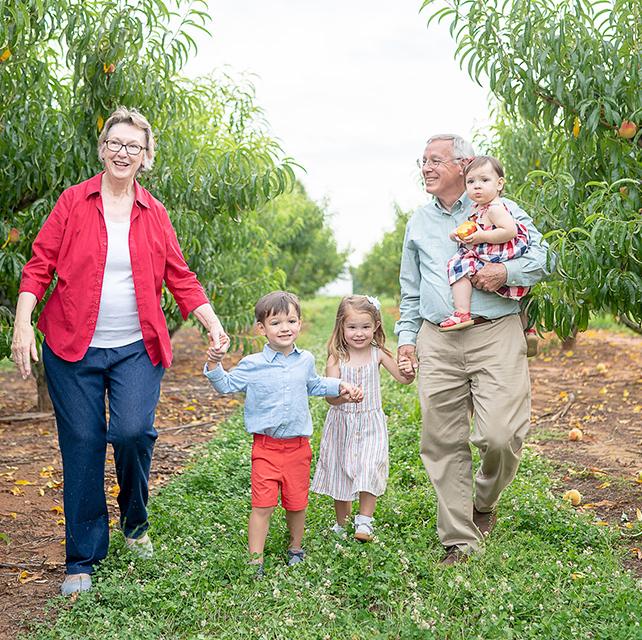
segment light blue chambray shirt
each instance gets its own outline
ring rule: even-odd
[[[298,349],[295,345],[293,351],[288,355],[275,351],[267,343],[262,352],[244,357],[233,370],[226,372],[221,365],[210,371],[205,366],[204,373],[214,388],[222,394],[241,392],[246,394],[244,409],[245,425],[248,432],[266,435],[275,438],[288,438],[312,435],[312,421],[308,404],[308,395],[338,397],[340,378],[319,377],[316,371],[314,357],[310,352]]]
[[[400,273],[401,296],[400,307],[400,318],[395,327],[399,345],[416,344],[416,336],[424,319],[436,324],[440,323],[454,311],[452,296],[447,274],[447,262],[457,250],[458,243],[449,239],[449,234],[470,216],[474,205],[465,192],[454,204],[450,212],[443,208],[436,197],[413,213],[407,224],[402,253]],[[520,221],[527,227],[530,238],[529,250],[521,257],[501,262],[507,269],[507,285],[532,286],[551,273],[547,264],[547,244],[529,216],[513,201],[502,197],[514,218]],[[486,292],[473,288],[471,304],[471,315],[492,319],[519,313],[519,302],[502,297],[493,292]]]

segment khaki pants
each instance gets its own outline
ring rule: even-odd
[[[480,512],[494,509],[503,489],[514,479],[520,461],[522,445],[530,423],[530,384],[526,355],[526,344],[519,315],[511,315],[489,322],[450,332],[440,332],[437,326],[424,321],[417,338],[417,356],[419,361],[418,384],[422,416],[421,457],[436,492],[438,503],[438,535],[444,547],[454,545],[472,550],[478,550],[482,536],[473,522],[473,502]],[[470,442],[479,449],[482,461],[473,483],[472,460]],[[471,432],[471,413],[474,419]]]

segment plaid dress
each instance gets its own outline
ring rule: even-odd
[[[497,263],[520,257],[528,250],[529,242],[529,236],[527,228],[520,222],[515,220],[517,228],[517,235],[507,242],[499,244],[482,243],[475,245],[462,245],[449,261],[447,266],[449,283],[450,285],[465,276],[473,276],[488,262]],[[525,296],[529,291],[529,287],[504,285],[495,292],[502,297],[518,300]],[[477,221],[479,228],[485,231],[495,229],[495,225],[486,225]],[[485,205],[479,209],[477,216],[482,216],[490,205]],[[510,212],[504,203],[506,210]]]
[[[342,380],[362,387],[364,394],[362,403],[346,403],[330,407],[326,418],[320,446],[320,453],[311,487],[312,492],[331,496],[335,500],[350,501],[358,499],[360,491],[364,491],[380,497],[385,491],[388,477],[388,438],[386,417],[382,409],[379,372],[378,348],[372,347],[370,363],[359,367],[351,367],[344,363],[340,363],[340,376]]]

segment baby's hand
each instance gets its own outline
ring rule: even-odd
[[[401,356],[398,361],[399,370],[405,377],[411,379],[415,377],[415,370],[412,362],[410,358],[403,356]]]
[[[481,243],[486,242],[485,233],[483,230],[477,230],[468,236],[463,239],[463,242],[468,245],[476,245]]]
[[[341,381],[339,388],[340,392],[340,396],[349,402],[357,403],[363,401],[363,391],[360,387]]]
[[[453,232],[450,232],[448,238],[454,241],[461,242],[461,240],[457,234],[456,231],[451,231]]]

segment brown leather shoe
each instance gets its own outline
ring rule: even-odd
[[[461,549],[456,546],[446,547],[446,554],[440,562],[440,564],[444,566],[449,566],[464,563],[468,561],[469,555],[465,551]]]
[[[484,536],[488,536],[490,534],[496,523],[497,518],[497,514],[495,510],[488,512],[481,512],[474,508],[473,511],[473,522]]]

